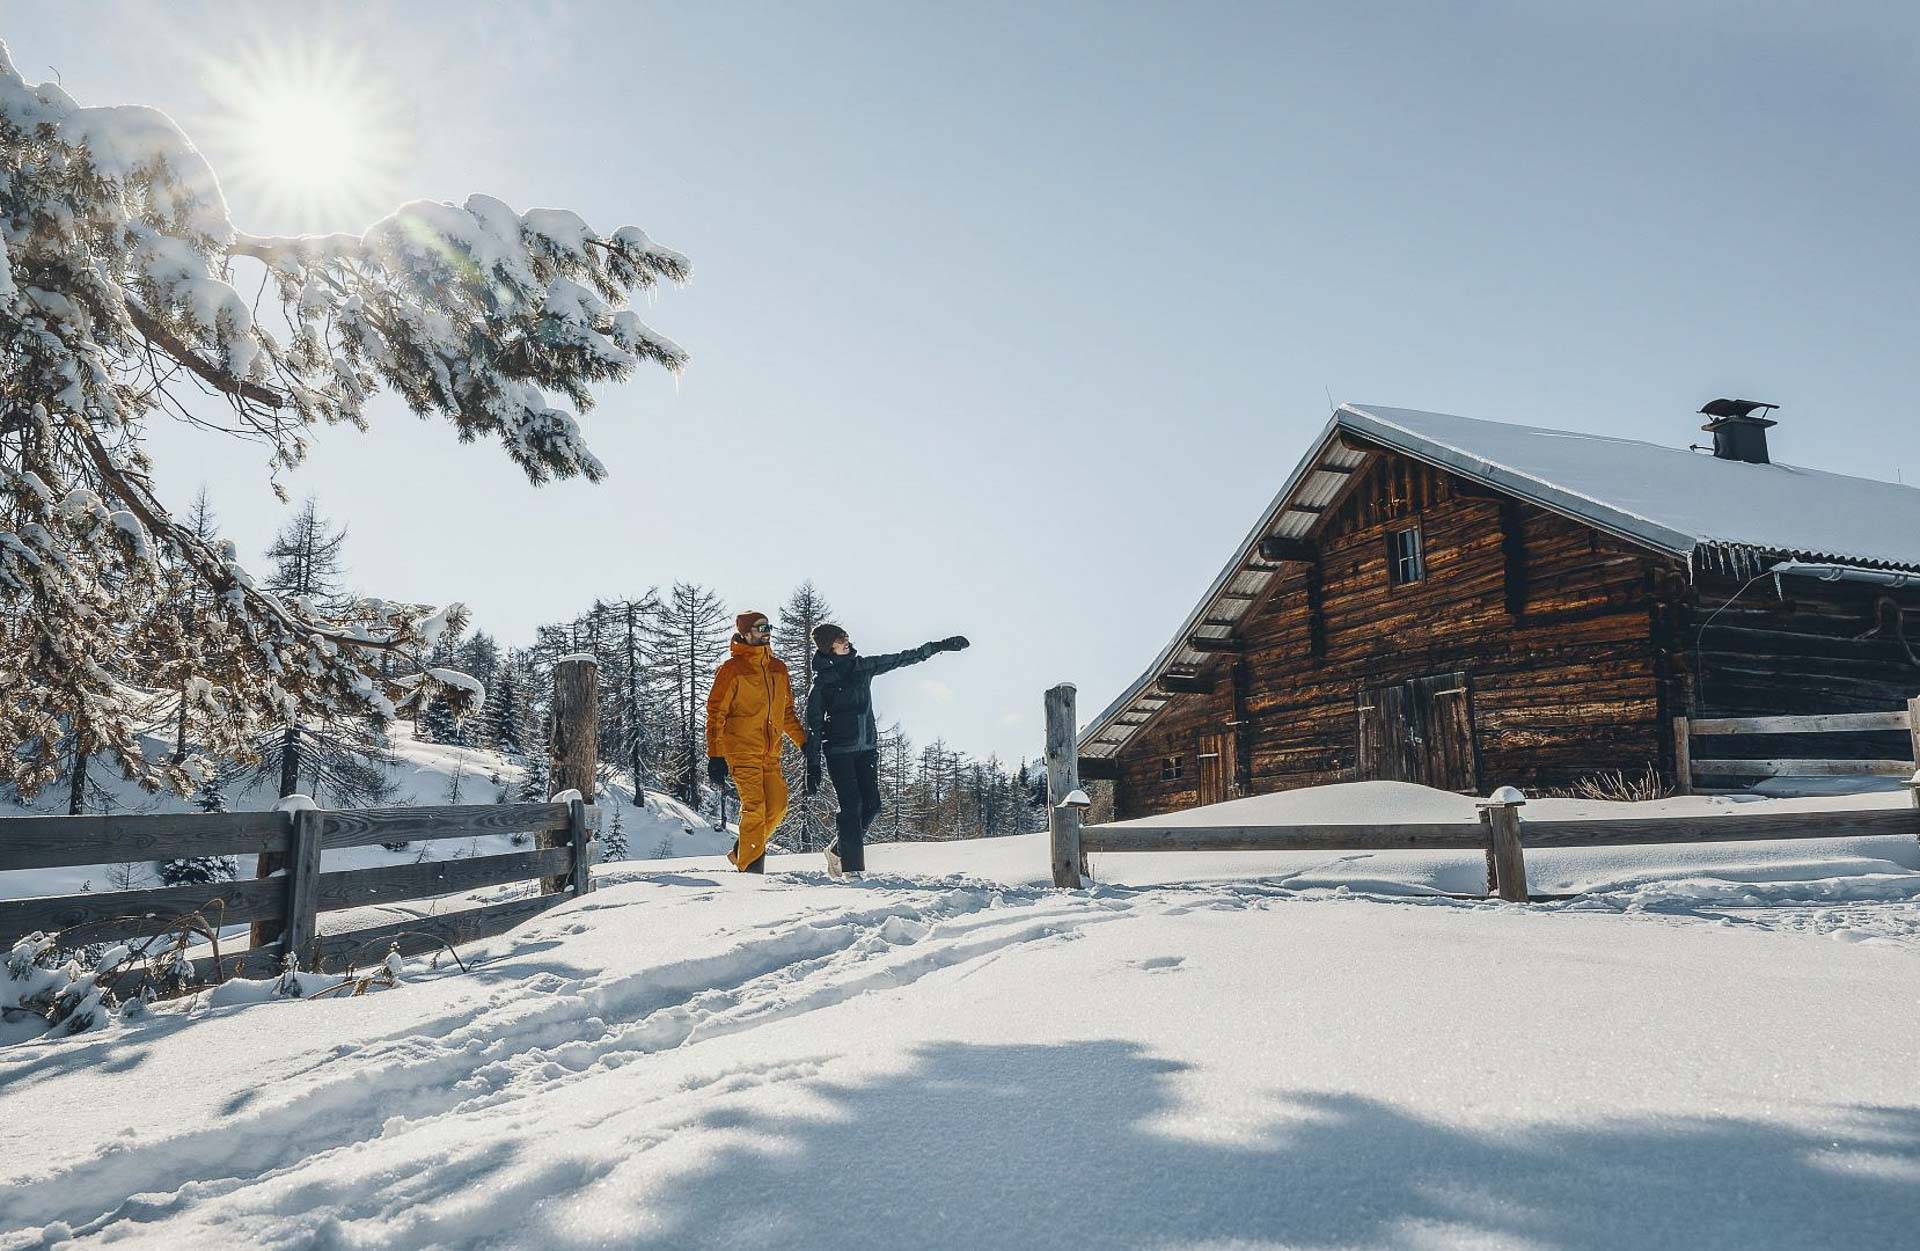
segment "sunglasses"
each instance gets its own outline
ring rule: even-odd
[[[769,633],[773,632],[773,627],[767,623],[759,623],[749,627],[749,633]]]

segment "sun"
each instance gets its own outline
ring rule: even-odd
[[[205,80],[215,107],[195,130],[220,175],[236,219],[251,229],[276,233],[361,229],[369,217],[391,206],[395,185],[405,164],[409,135],[395,103],[352,52],[338,47],[308,44],[291,51],[262,46],[209,69]]]

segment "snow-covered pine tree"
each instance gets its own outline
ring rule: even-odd
[[[605,801],[611,812],[601,837],[603,857],[607,861],[628,859],[629,851],[623,824],[622,811],[625,805],[615,796],[610,794]]]
[[[796,705],[803,714],[812,685],[813,628],[831,621],[832,608],[809,579],[794,589],[778,613],[773,645],[789,670]],[[788,815],[778,831],[802,851],[823,847],[829,841],[838,804],[830,783],[824,779],[819,793],[810,799],[804,795],[805,754],[783,739],[782,768],[791,798]]]
[[[521,803],[546,803],[551,796],[550,777],[551,713],[543,719],[541,732],[535,736],[537,741],[528,745],[525,755],[525,775],[520,788]]]
[[[729,616],[715,592],[697,585],[677,581],[652,623],[647,646],[652,666],[668,696],[669,729],[675,749],[665,781],[683,802],[698,807],[705,777],[705,701],[713,676],[727,653]]]
[[[276,785],[281,798],[299,791],[337,808],[375,805],[391,798],[395,789],[387,771],[394,759],[387,750],[384,713],[357,701],[344,705],[329,695],[320,695],[302,709],[296,702],[283,708],[283,725],[263,735],[256,781]],[[263,586],[283,602],[297,606],[307,619],[345,629],[356,601],[345,592],[344,529],[321,514],[315,499],[309,495],[275,537],[265,553],[272,564]],[[457,630],[465,621],[465,608],[454,604],[443,615],[449,630]],[[428,701],[445,701],[438,683]],[[446,674],[429,661],[429,673]]]
[[[208,884],[231,880],[236,876],[237,866],[231,857],[205,856],[173,859],[160,863],[159,876],[164,885]],[[192,798],[196,808],[206,813],[223,813],[228,810],[225,794],[217,775],[209,775],[196,789]]]
[[[525,698],[522,676],[523,661],[520,652],[510,652],[495,674],[493,682],[489,684],[485,714],[487,745],[504,754],[519,754],[523,749]]]
[[[629,375],[643,361],[679,370],[685,355],[622,305],[633,294],[688,277],[688,262],[630,226],[604,236],[566,210],[517,211],[484,195],[457,205],[415,200],[362,233],[275,239],[237,230],[212,167],[172,121],[152,108],[82,108],[56,84],[28,85],[0,47],[0,489],[0,689],[0,778],[24,795],[35,794],[73,763],[104,751],[141,786],[190,790],[196,772],[142,744],[151,686],[127,667],[142,654],[129,637],[151,609],[164,563],[178,560],[211,595],[223,627],[191,639],[189,698],[208,711],[201,751],[220,758],[252,757],[269,725],[319,709],[389,716],[445,686],[419,663],[442,617],[418,605],[359,602],[343,620],[320,620],[253,582],[230,546],[202,540],[165,506],[142,437],[149,423],[176,417],[263,441],[276,471],[299,465],[316,428],[344,424],[366,429],[368,403],[384,385],[418,414],[448,418],[463,439],[497,438],[533,482],[606,472],[582,442],[577,420],[549,397],[588,410],[594,386]],[[229,409],[209,421],[202,394]]]

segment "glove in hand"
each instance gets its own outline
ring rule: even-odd
[[[724,786],[730,773],[725,758],[720,756],[713,756],[708,758],[708,776],[711,783],[717,787]]]

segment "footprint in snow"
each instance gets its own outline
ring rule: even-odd
[[[1147,958],[1129,962],[1134,967],[1149,973],[1160,973],[1177,971],[1184,963],[1184,957],[1171,955]]]

